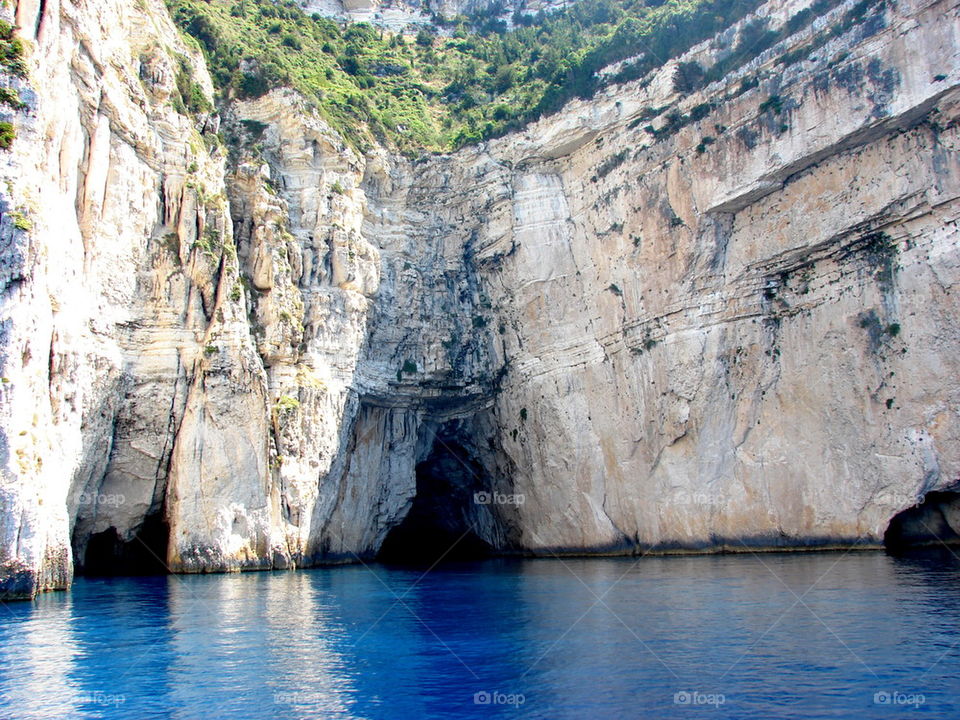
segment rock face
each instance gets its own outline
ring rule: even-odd
[[[354,22],[368,22],[377,26],[399,31],[414,30],[421,26],[431,26],[434,17],[438,16],[449,19],[468,14],[488,16],[493,15],[507,24],[512,24],[514,13],[535,15],[541,11],[550,12],[567,6],[565,0],[508,0],[504,3],[486,0],[303,0],[302,7],[308,13]]]
[[[960,532],[950,493],[960,480],[960,326],[954,288],[960,275],[960,57],[956,1],[917,0],[880,4],[849,22],[849,1],[708,86],[682,96],[674,90],[675,61],[640,81],[609,89],[519,133],[449,155],[408,160],[378,148],[359,156],[288,90],[229,106],[221,119],[179,96],[185,78],[207,97],[212,89],[201,58],[181,41],[160,3],[72,2],[17,5],[17,20],[32,49],[16,143],[3,157],[0,234],[0,414],[0,596],[19,597],[69,585],[73,569],[138,571],[165,564],[175,571],[202,572],[346,562],[428,545],[507,553],[645,552],[880,544],[891,518],[935,492],[938,526]],[[728,56],[743,22],[680,59],[708,68]],[[760,8],[776,28],[807,4],[793,1]]]
[[[958,45],[955,2],[899,4],[903,16],[880,12],[799,64],[770,67],[783,48],[773,48],[741,71],[679,102],[682,112],[711,101],[709,115],[658,141],[634,121],[642,107],[666,105],[666,70],[639,93],[612,93],[491,150],[514,162],[502,224],[486,223],[475,251],[505,332],[497,343],[496,360],[509,366],[491,411],[514,490],[527,495],[519,511],[520,547],[535,551],[769,547],[879,542],[890,518],[928,493],[958,483],[956,275],[958,255]],[[734,92],[749,74],[760,86],[742,95]]]
[[[0,557],[0,593],[14,596],[68,584],[72,574],[70,539],[116,528],[126,535],[163,508],[177,418],[196,403],[198,370],[212,362],[202,351],[212,332],[238,333],[229,371],[240,376],[256,353],[238,339],[249,335],[241,305],[224,303],[222,289],[236,273],[219,250],[232,232],[223,191],[223,155],[210,152],[199,130],[213,118],[189,119],[171,109],[179,75],[191,76],[198,90],[210,94],[210,82],[200,58],[182,44],[162,5],[105,2],[92,7],[67,3],[18,3],[15,18],[29,50],[30,79],[20,93],[29,107],[16,118],[18,139],[3,159],[2,240],[3,293],[0,337],[2,386]],[[256,385],[248,378],[241,380],[252,393]],[[208,241],[218,249],[204,253]]]

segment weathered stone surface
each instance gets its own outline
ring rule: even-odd
[[[642,96],[606,100],[624,116],[561,161],[538,140],[594,133],[593,117],[605,115],[602,99],[580,123],[573,109],[489,150],[503,160],[530,154],[514,178],[514,226],[477,251],[494,259],[483,279],[508,329],[497,359],[510,364],[493,411],[499,428],[517,427],[517,439],[500,435],[514,487],[528,496],[520,511],[521,547],[534,550],[656,549],[879,543],[890,517],[930,491],[955,485],[959,478],[956,300],[951,296],[958,260],[957,90],[930,67],[958,76],[957,30],[940,22],[957,11],[955,3],[916,2],[853,48],[839,40],[821,50],[821,58],[764,77],[764,58],[744,71],[761,74],[759,88],[724,102],[717,100],[740,83],[736,74],[680,102],[687,109],[710,99],[720,105],[708,115],[658,143],[631,120],[630,106],[662,106],[671,100],[654,80]],[[763,112],[761,103],[773,95],[782,98],[782,113]],[[715,142],[699,153],[694,146],[715,133]]]
[[[439,512],[444,530],[499,552],[642,552],[879,544],[892,516],[960,480],[958,273],[960,41],[955,0],[912,0],[876,12],[801,60],[783,66],[777,59],[841,17],[848,3],[726,77],[685,97],[673,92],[674,62],[639,82],[613,87],[511,136],[449,155],[408,160],[378,147],[360,156],[288,90],[231,105],[223,118],[181,116],[169,106],[181,54],[209,92],[203,62],[183,46],[159,2],[139,8],[98,0],[91,5],[45,4],[16,142],[0,169],[8,185],[0,225],[0,397],[0,593],[9,598],[69,585],[71,572],[114,543],[118,558],[156,552],[175,571],[196,572],[288,567],[372,557],[409,513]],[[735,27],[683,57],[710,66],[735,39]],[[780,24],[806,3],[771,3],[759,11]],[[670,109],[700,118],[664,127]],[[211,134],[218,127],[232,140],[228,153]],[[15,209],[30,216],[30,229],[15,227]]]
[[[437,1],[417,0],[303,0],[302,6],[306,12],[353,22],[366,22],[396,31],[410,31],[422,26],[429,27],[436,15],[451,19],[464,14],[489,15],[493,13],[495,4],[489,0],[441,0]],[[511,0],[496,6],[499,18],[509,25],[515,13],[534,15],[541,11],[547,12],[565,7],[565,0]]]

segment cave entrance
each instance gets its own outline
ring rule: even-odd
[[[438,433],[428,458],[416,466],[416,492],[411,509],[401,523],[388,533],[376,558],[381,562],[403,564],[432,564],[438,561],[456,561],[480,559],[492,555],[492,547],[476,532],[483,505],[485,487],[489,487],[485,471],[465,447],[457,431],[458,423],[454,422],[444,426]]]
[[[83,557],[83,562],[78,565],[77,569],[80,574],[95,576],[138,575],[154,575],[167,574],[169,570],[166,565],[167,550],[169,541],[169,527],[160,512],[146,517],[141,527],[130,541],[123,541],[115,527],[110,527],[105,531],[92,534],[89,539]]]
[[[960,492],[952,491],[929,492],[921,504],[903,511],[892,518],[884,535],[884,546],[890,551],[898,551],[916,547],[945,545],[960,545]]]

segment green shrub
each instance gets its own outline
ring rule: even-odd
[[[402,381],[404,374],[417,374],[417,364],[408,358],[397,372],[397,380],[398,382]]]
[[[187,58],[180,56],[178,60],[178,67],[175,82],[177,92],[172,100],[175,111],[185,115],[189,113],[193,115],[212,112],[213,108],[209,100],[206,96],[201,85],[194,80],[192,66]]]
[[[782,112],[783,106],[782,98],[778,95],[773,95],[759,105],[758,111],[761,115],[769,111],[779,115]]]
[[[284,394],[279,397],[273,408],[274,415],[285,415],[296,411],[300,406],[300,401],[296,398]]]
[[[275,87],[290,86],[300,91],[349,142],[360,147],[372,137],[388,141],[402,150],[445,149],[501,135],[560,108],[568,99],[590,96],[606,84],[642,76],[670,57],[674,57],[757,7],[761,0],[672,0],[650,3],[640,0],[583,0],[557,12],[526,19],[510,31],[488,11],[460,19],[451,37],[421,31],[414,42],[359,22],[343,28],[331,20],[305,15],[296,0],[167,0],[176,23],[199,43],[207,57],[215,84],[223,97],[257,98]],[[597,71],[608,64],[643,54],[614,78],[601,78]],[[200,99],[185,91],[180,102],[187,112],[200,111]],[[687,85],[697,85],[702,79],[693,64],[685,64]]]
[[[254,141],[259,140],[269,125],[255,120],[244,119],[240,121],[245,130],[249,133]]]
[[[691,108],[689,116],[691,122],[695,122],[707,117],[714,108],[711,103],[701,103]]]
[[[629,155],[629,149],[625,149],[620,152],[606,159],[597,169],[595,178],[604,178],[611,172],[625,162]]]
[[[704,136],[696,148],[696,152],[698,155],[702,154],[706,151],[707,147],[715,142],[715,138],[711,136]]]
[[[166,0],[177,25],[201,44],[218,91],[223,98],[257,98],[274,88],[289,86],[300,92],[350,144],[362,148],[375,137],[409,154],[426,149],[448,149],[498,136],[556,111],[572,98],[588,98],[608,84],[639,78],[756,9],[763,0],[580,0],[555,13],[532,16],[520,13],[513,29],[508,31],[493,8],[456,19],[451,35],[439,35],[422,28],[413,41],[360,22],[342,27],[332,20],[304,14],[298,0]],[[674,81],[678,92],[690,92],[733,71],[789,34],[802,29],[841,0],[822,0],[790,17],[783,30],[771,30],[763,19],[745,24],[732,51],[709,69],[692,62],[680,63]],[[179,93],[179,107],[190,113],[207,112],[206,98],[187,83]],[[884,5],[884,0],[864,0],[845,14],[840,31]],[[656,138],[708,115],[712,108],[704,104],[670,121]],[[601,75],[598,70],[618,61],[627,61],[613,77]],[[743,80],[741,93],[758,85],[756,76]],[[659,111],[631,122],[631,129],[657,115]]]
[[[33,224],[29,217],[27,217],[24,213],[15,210],[9,213],[9,215],[15,228],[25,232],[32,230]]]
[[[698,62],[683,62],[678,64],[673,81],[674,91],[686,94],[693,92],[703,86],[706,76],[703,68]]]
[[[11,122],[0,121],[0,149],[9,149],[12,145],[15,138],[15,129]]]
[[[0,66],[7,72],[21,77],[26,75],[26,67],[24,59],[24,47],[20,38],[15,37],[13,27],[7,22],[0,20]]]
[[[13,88],[0,87],[0,104],[5,104],[16,110],[20,110],[27,107],[20,98],[17,90]]]

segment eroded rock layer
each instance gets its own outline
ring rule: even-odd
[[[69,585],[73,569],[146,571],[160,564],[182,572],[280,568],[398,555],[432,534],[465,552],[616,553],[880,544],[893,516],[960,482],[960,326],[954,290],[960,273],[957,221],[960,213],[960,28],[956,0],[881,2],[850,21],[852,2],[842,3],[769,50],[692,93],[676,92],[674,60],[643,80],[610,89],[508,137],[452,154],[409,160],[377,147],[359,155],[288,90],[228,106],[222,113],[177,111],[178,75],[188,66],[204,94],[212,92],[201,57],[180,39],[160,2],[64,1],[16,6],[20,33],[30,41],[29,78],[18,83],[27,108],[16,113],[17,141],[3,157],[0,336],[0,595],[15,598]],[[706,68],[725,61],[748,18],[679,60]],[[769,3],[758,12],[777,28],[809,3]],[[937,523],[960,535],[953,513],[938,509]]]

